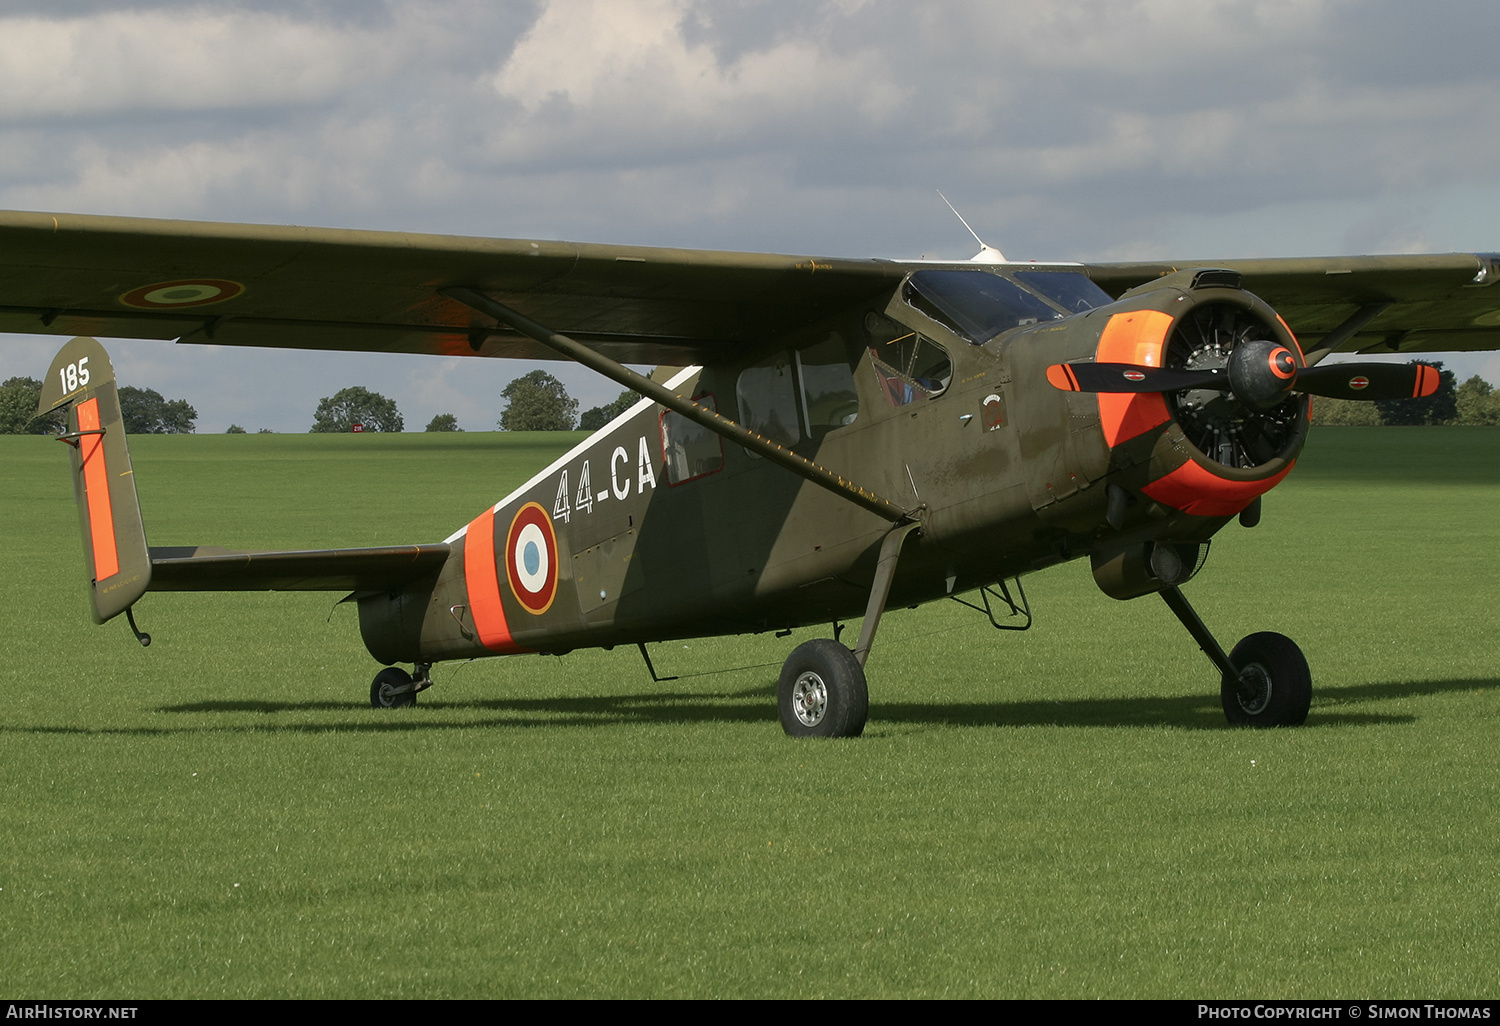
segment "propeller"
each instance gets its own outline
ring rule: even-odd
[[[1231,393],[1244,407],[1267,411],[1295,391],[1333,398],[1372,401],[1424,397],[1435,393],[1441,380],[1437,369],[1421,364],[1362,363],[1298,367],[1291,351],[1274,341],[1252,340],[1241,343],[1231,351],[1224,367],[1195,370],[1181,370],[1120,363],[1077,362],[1051,365],[1047,370],[1048,381],[1060,390],[1097,393],[1171,392],[1190,389],[1214,389]]]

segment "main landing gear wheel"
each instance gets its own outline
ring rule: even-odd
[[[1301,649],[1290,638],[1275,632],[1261,632],[1245,637],[1230,653],[1230,662],[1241,670],[1239,683],[1226,677],[1221,685],[1221,699],[1229,724],[1258,727],[1296,726],[1305,722],[1311,702],[1311,673]]]
[[[815,639],[797,647],[783,666],[777,690],[780,719],[786,734],[795,737],[853,737],[862,734],[868,714],[868,693],[863,669],[850,650],[832,639]]]
[[[412,675],[397,667],[387,667],[376,675],[371,685],[370,698],[372,707],[379,709],[412,706],[416,704],[416,692]]]

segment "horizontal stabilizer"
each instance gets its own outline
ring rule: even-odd
[[[150,547],[151,591],[379,591],[394,588],[416,578],[437,572],[449,556],[450,546],[444,543],[366,548],[297,551],[236,552],[216,547]]]

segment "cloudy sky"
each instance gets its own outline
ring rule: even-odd
[[[1012,258],[1105,259],[1500,250],[1500,5],[1484,0],[1414,4],[1406,0],[996,0],[918,3],[791,0],[320,0],[248,3],[7,1],[0,13],[0,208],[840,255],[968,257],[977,247],[935,194],[941,188],[982,236]],[[411,429],[446,410],[471,430],[494,426],[502,387],[528,367],[510,362],[288,353],[138,342],[111,344],[121,380],[193,402],[202,432],[229,425],[305,431],[319,396],[358,383],[396,398]],[[0,337],[0,377],[43,374],[58,339]],[[619,389],[581,369],[550,364],[585,407],[609,400]],[[1500,384],[1500,356],[1448,361]]]

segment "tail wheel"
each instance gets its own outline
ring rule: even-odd
[[[786,734],[795,737],[853,737],[862,734],[868,714],[868,695],[864,671],[850,650],[832,639],[816,639],[798,646],[784,664],[777,688],[780,719]]]
[[[1295,726],[1305,722],[1311,703],[1311,674],[1305,658],[1299,647],[1290,638],[1275,632],[1260,632],[1246,637],[1231,651],[1230,662],[1240,670],[1238,682],[1226,677],[1221,685],[1221,698],[1226,718],[1230,724],[1257,727]]]
[[[397,667],[388,667],[376,675],[371,685],[370,698],[372,707],[382,709],[412,706],[416,705],[416,692],[412,675]]]

